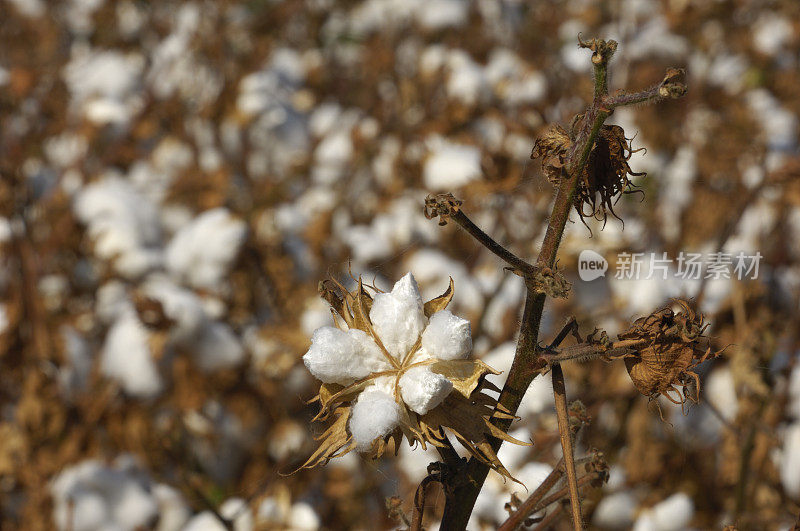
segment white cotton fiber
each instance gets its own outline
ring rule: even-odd
[[[119,381],[124,391],[133,396],[141,398],[147,398],[152,397],[160,393],[163,387],[162,382],[148,345],[148,334],[134,313],[127,313],[116,321],[107,334],[101,356],[101,372],[105,375]]]
[[[624,491],[606,496],[599,502],[594,512],[592,521],[593,525],[603,529],[630,529],[634,520],[635,511],[638,505],[634,496],[630,492]]]
[[[193,287],[211,290],[218,290],[246,237],[246,226],[244,222],[232,216],[226,208],[217,208],[200,214],[190,223],[179,230],[171,240],[166,250],[166,264],[169,272]]]
[[[424,182],[427,189],[433,191],[449,190],[463,186],[476,179],[481,177],[481,152],[477,147],[450,143],[445,141],[433,142],[434,148],[424,166]],[[451,75],[451,81],[457,76]]]
[[[800,423],[792,423],[786,430],[783,437],[783,448],[780,466],[780,471],[781,481],[786,492],[792,498],[796,498],[800,497]]]
[[[427,353],[438,359],[447,360],[461,359],[468,356],[472,348],[471,327],[469,321],[457,316],[446,310],[442,310],[433,314],[427,327],[422,334],[422,346]]]
[[[221,322],[211,322],[206,325],[197,336],[193,338],[190,344],[193,356],[201,369],[208,372],[237,366],[243,361],[245,354],[243,346],[228,324]]]
[[[133,480],[129,479],[119,486],[112,507],[114,519],[122,529],[134,529],[146,526],[157,515],[158,509],[156,501],[150,493],[146,492],[140,484]]]
[[[423,415],[440,404],[453,389],[453,385],[447,378],[440,374],[432,372],[427,366],[418,366],[410,369],[404,373],[399,382],[402,398],[409,408],[418,414]]]
[[[393,397],[380,390],[367,389],[359,395],[357,402],[353,406],[348,424],[350,432],[359,450],[364,451],[368,450],[373,440],[386,435],[393,431],[400,421],[400,407]]]
[[[389,353],[398,359],[402,359],[418,339],[426,324],[426,319],[423,312],[423,301],[414,277],[409,272],[395,284],[391,292],[387,293],[378,293],[375,297],[369,315],[374,329]]]
[[[136,191],[126,180],[111,177],[89,185],[76,195],[74,206],[75,215],[87,226],[89,236],[94,242],[94,253],[101,259],[111,262],[118,273],[127,278],[136,278],[161,264],[162,260],[160,227],[158,223],[158,212],[156,206]]]
[[[369,336],[361,330],[353,329],[346,332],[330,326],[326,326],[315,331],[312,337],[312,344],[308,351],[303,357],[304,362],[309,371],[317,378],[326,383],[336,383],[347,385],[370,374],[389,369],[390,365],[379,348]]]
[[[252,531],[254,527],[254,520],[252,512],[243,498],[230,498],[221,505],[219,511],[222,516],[233,521],[233,531]]]
[[[290,511],[287,524],[293,529],[300,531],[316,531],[321,525],[320,519],[314,510],[308,503],[298,502],[293,505]]]
[[[694,511],[693,503],[690,497],[683,493],[677,493],[660,502],[650,509],[642,513],[637,520],[634,527],[635,530],[675,531],[679,531],[687,528],[692,518]]]

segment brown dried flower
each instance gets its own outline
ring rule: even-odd
[[[629,176],[645,176],[646,172],[633,172],[628,163],[632,154],[639,151],[631,148],[630,139],[626,138],[624,131],[619,125],[603,125],[599,133],[580,178],[574,201],[575,207],[582,221],[587,217],[594,217],[605,222],[609,212],[618,219],[613,207],[622,194],[641,192],[631,182]],[[532,160],[538,158],[542,160],[542,168],[548,180],[555,185],[559,185],[563,176],[563,170],[576,136],[576,124],[580,124],[584,116],[580,115],[575,118],[570,134],[559,124],[554,125],[541,137],[536,141],[531,156]]]
[[[703,333],[708,325],[704,323],[703,315],[695,313],[685,300],[675,300],[682,310],[676,313],[668,307],[636,320],[627,331],[619,335],[619,339],[631,343],[633,352],[624,356],[628,372],[636,388],[645,396],[654,397],[661,394],[674,403],[683,405],[687,399],[697,403],[700,387],[698,374],[691,370],[713,355]],[[683,394],[678,390],[676,384],[684,387]],[[671,393],[677,393],[676,399]]]

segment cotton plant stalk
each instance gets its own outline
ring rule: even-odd
[[[629,178],[644,174],[633,171],[628,163],[634,150],[621,127],[603,124],[616,107],[682,97],[686,92],[682,70],[668,69],[661,82],[640,92],[608,92],[608,65],[617,48],[616,41],[595,39],[585,42],[579,38],[579,46],[590,50],[594,73],[594,98],[586,110],[574,117],[568,129],[555,123],[534,145],[531,157],[541,161],[543,173],[556,189],[555,201],[538,258],[532,264],[515,255],[476,226],[463,211],[462,202],[449,193],[426,198],[425,217],[438,219],[441,226],[453,221],[508,265],[507,269],[524,278],[527,292],[515,355],[505,384],[496,400],[483,392],[493,387],[484,377],[497,371],[478,360],[468,359],[471,348],[469,323],[445,310],[453,295],[453,282],[442,296],[424,303],[412,275],[405,275],[388,294],[359,282],[352,293],[333,280],[321,283],[320,292],[341,322],[316,331],[304,360],[311,373],[323,382],[314,400],[321,405],[316,420],[335,419],[320,438],[322,444],[303,466],[309,468],[355,449],[379,458],[393,438],[395,452],[404,437],[411,443],[430,444],[439,450],[443,462],[432,464],[416,495],[411,529],[421,529],[426,487],[432,480],[442,483],[446,498],[441,530],[464,530],[490,468],[513,479],[496,455],[503,441],[520,443],[507,434],[521,401],[534,378],[551,370],[563,458],[552,476],[565,475],[567,484],[560,496],[537,489],[538,497],[520,505],[503,528],[514,528],[532,513],[568,497],[573,529],[583,529],[579,489],[601,484],[608,476],[601,454],[591,460],[591,471],[577,472],[569,416],[576,413],[567,403],[561,362],[595,359],[623,360],[636,388],[651,399],[662,394],[674,402],[696,400],[699,381],[692,369],[713,355],[703,335],[706,323],[683,302],[677,315],[668,307],[638,320],[615,341],[599,330],[583,340],[578,334],[575,319],[570,320],[548,347],[539,347],[539,329],[546,297],[568,298],[571,286],[556,267],[557,253],[567,220],[573,208],[582,221],[589,216],[605,222],[620,194],[638,192]],[[472,455],[467,463],[459,458],[448,437],[453,435]],[[695,389],[695,393],[675,398],[676,385]],[[567,348],[559,346],[572,333],[580,342]],[[551,522],[559,512],[555,509],[546,519]]]

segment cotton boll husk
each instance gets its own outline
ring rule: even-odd
[[[166,265],[170,273],[186,282],[192,287],[206,289],[214,291],[218,290],[245,239],[247,230],[245,223],[239,219],[232,216],[226,208],[216,208],[200,214],[188,225],[180,229],[173,237],[166,249]]]
[[[135,314],[127,313],[118,319],[108,332],[103,347],[101,357],[101,372],[105,375],[118,381],[126,393],[139,398],[152,398],[161,392],[163,388],[162,380],[151,354],[148,342],[148,333]]]
[[[446,309],[433,314],[422,335],[422,346],[426,352],[436,358],[443,360],[453,360],[467,357],[471,351],[472,347],[471,329],[469,321],[454,315]]]
[[[357,401],[353,406],[348,424],[349,430],[360,451],[368,450],[373,440],[388,434],[396,428],[400,419],[400,407],[395,401],[393,397],[385,392],[368,388],[360,394]]]
[[[414,277],[409,272],[395,284],[391,292],[375,294],[369,316],[374,329],[386,348],[396,358],[401,360],[417,340],[425,327],[426,321],[423,311],[423,301]]]
[[[370,374],[389,369],[390,365],[376,344],[364,331],[353,329],[346,332],[333,327],[324,327],[315,331],[312,337],[312,345],[303,357],[303,361],[310,372],[317,378],[326,383],[336,383],[347,385]]]
[[[629,529],[633,523],[636,509],[638,504],[636,499],[630,492],[624,491],[608,495],[601,499],[594,512],[593,520],[592,521],[593,525],[605,529]]]
[[[399,384],[403,400],[410,409],[419,414],[423,415],[440,404],[453,389],[453,384],[445,376],[432,372],[428,366],[417,366],[406,371],[400,379]]]

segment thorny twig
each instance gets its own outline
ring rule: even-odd
[[[579,39],[580,46],[591,50],[595,84],[593,101],[576,125],[577,132],[567,157],[540,253],[533,269],[552,271],[555,266],[558,248],[571,210],[579,181],[606,118],[619,106],[682,96],[686,90],[685,85],[680,81],[681,71],[670,69],[661,84],[640,93],[608,95],[608,63],[616,50],[617,42],[596,39],[586,42]],[[548,366],[541,358],[541,351],[537,342],[544,304],[548,293],[526,281],[527,294],[516,352],[507,380],[500,394],[496,411],[516,412],[532,380]],[[463,470],[464,479],[456,484],[453,495],[448,497],[442,522],[442,529],[464,529],[489,469],[487,465],[473,457]],[[427,211],[430,205],[426,202],[426,214],[430,217],[440,216],[440,224],[446,223],[448,216],[462,226],[482,244],[516,269],[529,274],[528,264],[508,251],[471,223],[467,223],[460,210],[460,202],[451,196],[452,200],[443,211]],[[570,489],[573,498],[571,504],[575,529],[582,527],[578,500],[574,489]],[[508,431],[512,418],[492,416],[492,422],[503,431]],[[491,445],[496,452],[502,441],[496,438]],[[563,448],[565,456],[573,451],[570,443]],[[554,385],[558,385],[558,378],[554,378]],[[562,433],[562,444],[567,442]]]

